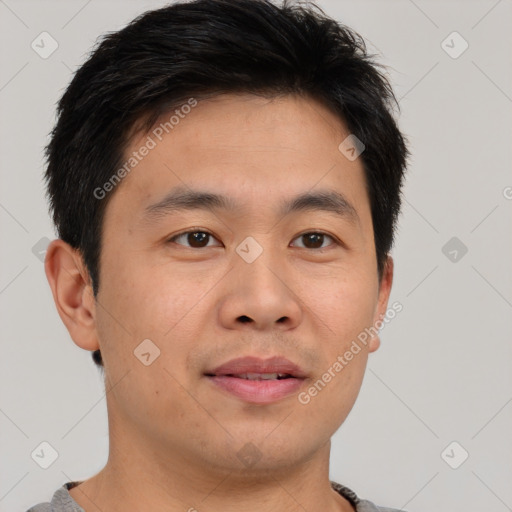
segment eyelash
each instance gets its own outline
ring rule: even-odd
[[[212,233],[206,230],[202,229],[193,229],[178,233],[167,240],[167,243],[176,243],[175,240],[182,236],[187,235],[191,233],[203,233],[208,235],[214,238],[217,238]],[[294,239],[300,238],[305,235],[312,234],[318,234],[331,239],[335,243],[331,245],[342,245],[335,237],[326,233],[322,231],[307,231],[298,235]],[[324,247],[313,249],[303,248],[312,251],[320,252],[329,248],[330,246]],[[190,247],[185,245],[186,248],[195,249],[206,249],[208,246],[197,248]],[[184,245],[182,244],[176,244],[179,245]]]

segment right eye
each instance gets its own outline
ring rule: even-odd
[[[184,245],[190,248],[205,248],[212,245],[208,245],[209,238],[214,238],[213,234],[207,231],[197,229],[195,230],[191,230],[185,231],[171,237],[168,241],[169,242],[177,243],[179,245]],[[190,245],[183,244],[177,240],[185,239]]]

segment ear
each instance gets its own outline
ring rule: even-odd
[[[392,257],[388,255],[384,267],[383,272],[379,286],[378,301],[375,312],[373,322],[373,326],[379,326],[386,314],[387,308],[393,280],[394,264]],[[380,347],[380,338],[378,334],[370,338],[369,347],[369,352],[374,352]]]
[[[59,239],[51,241],[47,249],[45,260],[45,271],[59,315],[75,344],[85,350],[93,351],[100,349],[96,332],[95,313],[95,300],[93,294],[91,280],[79,251],[74,249],[70,245]]]

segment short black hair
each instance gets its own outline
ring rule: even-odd
[[[114,191],[99,199],[96,191],[109,181],[124,161],[124,152],[135,132],[147,133],[160,117],[193,98],[199,100],[225,93],[250,93],[270,98],[296,93],[320,101],[336,114],[366,147],[361,155],[371,208],[379,280],[382,276],[386,258],[394,242],[397,218],[400,210],[403,178],[409,154],[405,139],[393,118],[394,108],[399,106],[388,79],[373,55],[368,53],[364,39],[356,32],[329,17],[315,4],[302,4],[284,0],[279,6],[268,0],[195,0],[175,3],[142,14],[121,30],[107,34],[99,40],[88,59],[77,71],[57,106],[57,120],[46,150],[47,167],[45,174],[51,213],[61,239],[80,251],[92,282],[93,292],[96,297],[100,284],[99,256],[102,244],[102,225],[106,204]],[[93,359],[98,366],[103,366],[100,350],[93,352]]]

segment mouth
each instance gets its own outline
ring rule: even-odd
[[[249,403],[260,404],[268,404],[295,394],[302,386],[306,377],[305,372],[299,367],[285,358],[277,357],[264,360],[256,357],[245,357],[232,360],[210,371],[205,372],[204,376],[221,391]]]
[[[291,378],[296,378],[290,374],[282,373],[242,373],[238,374],[227,374],[223,375],[209,374],[204,374],[209,377],[223,376],[255,381],[268,380],[279,380]]]

